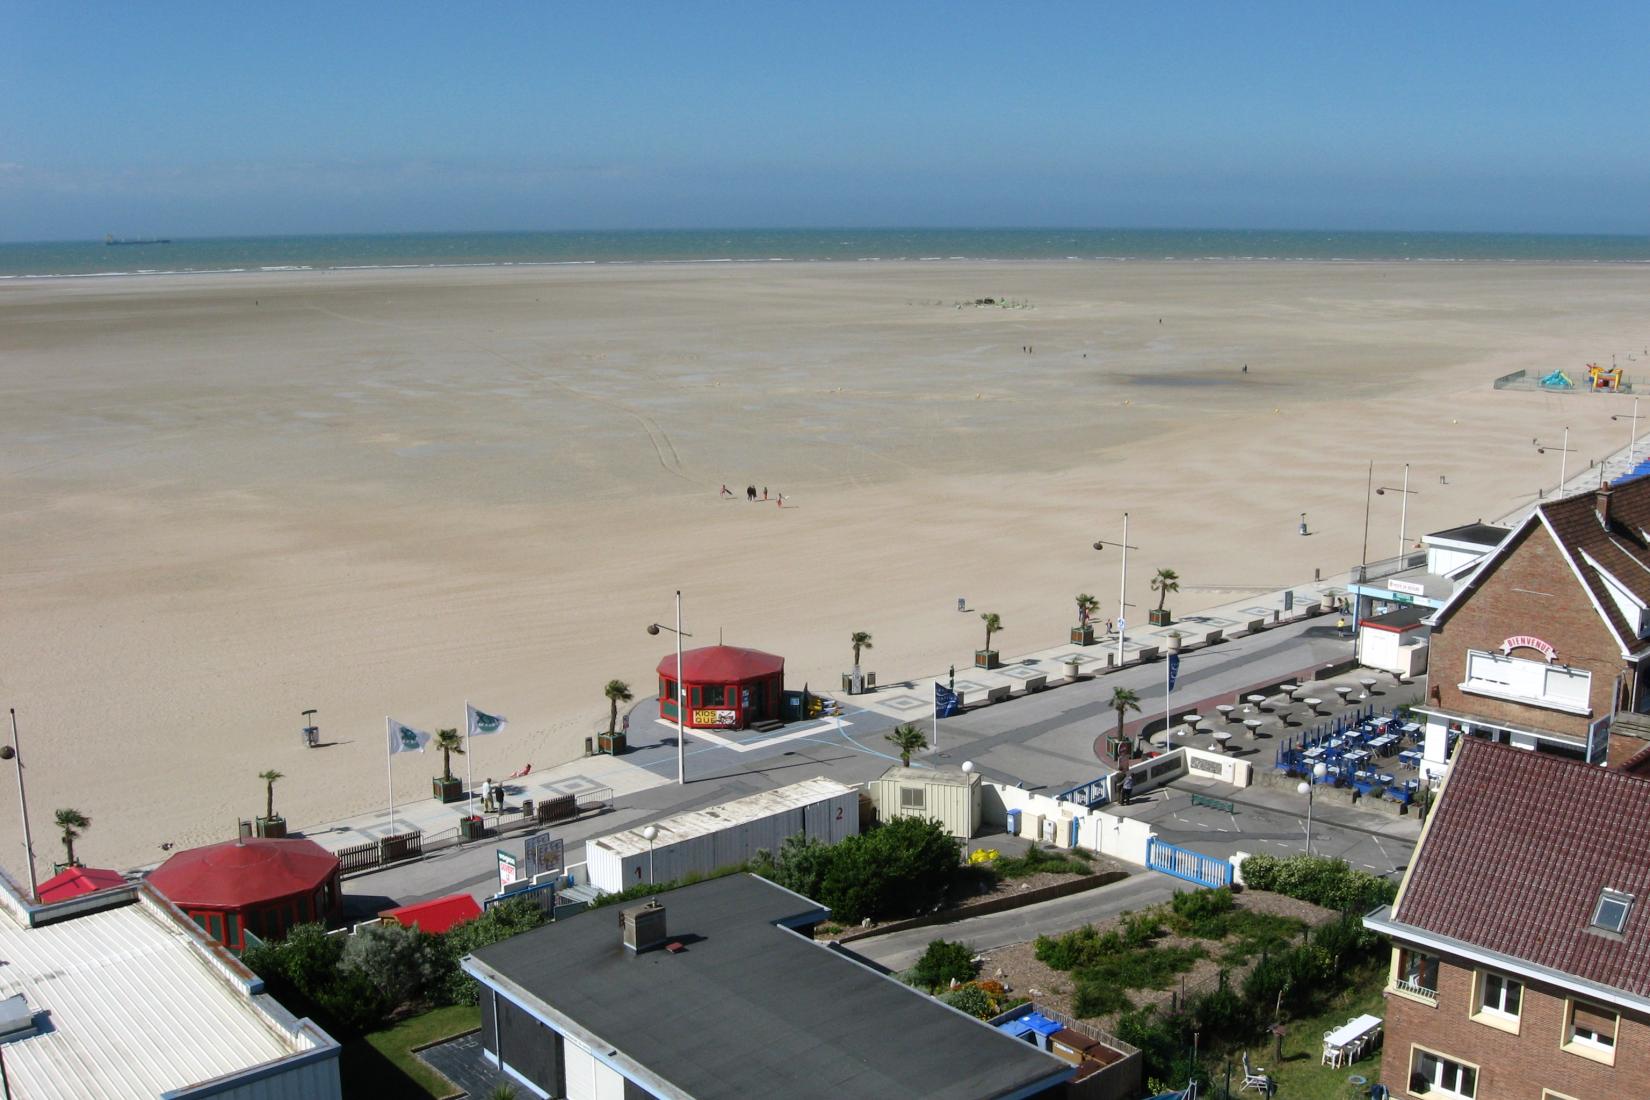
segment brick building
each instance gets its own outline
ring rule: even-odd
[[[1366,928],[1388,935],[1394,944],[1386,1000],[1383,1082],[1398,1096],[1450,1100],[1605,1100],[1645,1095],[1650,1082],[1650,779],[1472,739],[1462,744],[1394,903],[1365,917]]]
[[[1427,718],[1423,772],[1436,776],[1446,769],[1451,746],[1462,734],[1602,765],[1643,749],[1644,741],[1623,737],[1612,747],[1610,731],[1616,711],[1650,711],[1650,482],[1649,476],[1538,506],[1433,616],[1426,705],[1417,708]]]

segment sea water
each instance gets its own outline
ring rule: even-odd
[[[103,241],[0,244],[0,279],[259,271],[534,265],[744,262],[1015,261],[1332,261],[1650,263],[1650,237],[1487,233],[1093,229],[748,229],[724,230],[510,232],[185,238],[162,244],[105,245]]]

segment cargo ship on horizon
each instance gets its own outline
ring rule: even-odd
[[[163,238],[144,238],[122,239],[106,234],[104,242],[106,246],[170,244],[172,240]]]

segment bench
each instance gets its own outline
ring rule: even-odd
[[[1040,691],[1046,687],[1047,679],[1047,675],[1038,675],[1027,678],[1023,683],[1024,692],[1028,694]]]
[[[1195,793],[1190,796],[1191,804],[1195,806],[1203,806],[1230,814],[1235,815],[1235,804],[1230,801],[1218,799],[1210,796]]]
[[[1002,686],[989,688],[987,694],[987,703],[996,703],[1006,701],[1009,699],[1012,689],[1008,684]]]

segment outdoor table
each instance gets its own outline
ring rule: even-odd
[[[1389,750],[1397,743],[1398,739],[1396,735],[1390,734],[1384,734],[1369,741],[1369,747],[1382,755],[1387,755]]]
[[[1409,722],[1400,727],[1402,732],[1407,735],[1413,736],[1421,731],[1422,727],[1419,723]]]
[[[1182,716],[1181,720],[1195,732],[1197,725],[1203,721],[1203,717],[1195,713],[1191,713]]]
[[[1378,773],[1376,778],[1384,785],[1390,786],[1395,783],[1395,777],[1389,773]]]
[[[1354,764],[1368,759],[1370,755],[1366,750],[1353,750],[1345,753],[1343,758],[1347,761]]]
[[[1366,695],[1371,692],[1378,682],[1375,678],[1366,677],[1360,678],[1359,683],[1364,687]]]
[[[1322,757],[1326,751],[1322,746],[1304,750],[1301,755],[1305,759],[1314,761]]]
[[[1344,1048],[1359,1039],[1374,1032],[1381,1025],[1381,1019],[1372,1015],[1364,1014],[1334,1030],[1323,1039],[1324,1045],[1329,1048]]]
[[[1228,731],[1221,730],[1214,733],[1213,737],[1219,751],[1225,751],[1227,743],[1233,735]]]
[[[1292,683],[1287,683],[1279,686],[1277,690],[1282,693],[1291,694],[1299,690],[1299,685]]]
[[[1318,698],[1307,698],[1304,701],[1309,708],[1314,714],[1318,714],[1323,701]]]
[[[1412,778],[1405,781],[1404,785],[1406,789],[1412,790],[1418,790],[1420,782],[1418,778]]]
[[[1337,685],[1334,689],[1344,702],[1354,689],[1351,685]]]
[[[1399,753],[1398,758],[1402,764],[1412,767],[1416,767],[1419,765],[1422,755],[1418,750],[1410,749]]]
[[[1229,721],[1232,713],[1236,708],[1234,704],[1218,704],[1215,708],[1220,714],[1223,721]]]
[[[1251,707],[1257,710],[1260,709],[1260,705],[1264,703],[1266,696],[1259,694],[1251,694],[1245,697]]]
[[[1246,719],[1243,724],[1248,728],[1248,734],[1251,739],[1255,736],[1258,729],[1262,724],[1262,720],[1256,719]]]

